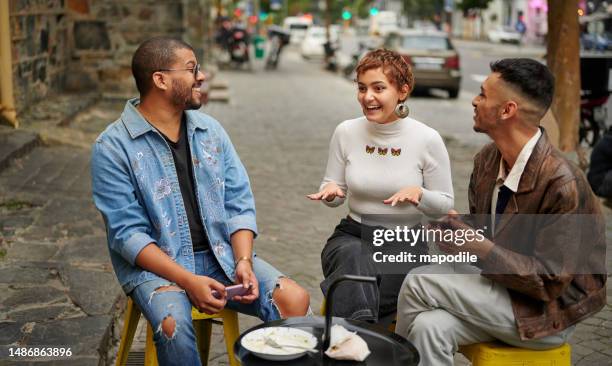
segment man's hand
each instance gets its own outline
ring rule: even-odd
[[[234,296],[232,300],[247,304],[251,303],[256,300],[259,296],[259,291],[258,282],[256,277],[254,273],[250,261],[242,260],[237,264],[235,272],[236,278],[235,284],[243,284],[243,287],[248,288],[251,284],[251,289],[246,295],[240,296]]]
[[[317,193],[307,195],[307,198],[314,200],[325,200],[329,202],[333,201],[337,197],[341,197],[341,198],[345,197],[345,193],[342,190],[337,184],[333,182],[329,182]]]
[[[191,301],[192,305],[198,309],[198,310],[207,314],[212,314],[220,312],[225,307],[227,300],[225,294],[225,286],[217,281],[209,277],[196,275],[192,275],[184,286],[184,288]],[[223,296],[219,299],[215,298],[212,294],[212,290],[215,290]]]
[[[468,236],[462,236],[462,239],[466,242],[461,245],[453,241],[448,241],[436,242],[439,248],[444,252],[448,254],[458,254],[464,252],[468,252],[477,256],[481,259],[485,258],[493,247],[495,244],[485,237],[480,241],[477,235]],[[443,219],[437,222],[431,222],[430,227],[435,229],[446,230],[450,229],[454,231],[461,230],[465,233],[468,230],[476,232],[476,230],[469,225],[461,221],[457,212],[451,209]]]
[[[399,203],[409,202],[414,205],[418,205],[421,199],[423,192],[423,188],[416,186],[409,186],[411,187],[406,187],[402,189],[387,199],[382,202],[389,205],[395,206]]]

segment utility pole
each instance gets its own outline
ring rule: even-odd
[[[258,35],[259,35],[260,31],[260,23],[259,19],[260,11],[260,0],[253,0],[253,10],[254,14],[257,18],[256,17],[257,21],[255,25],[255,34]]]
[[[331,44],[330,34],[331,16],[331,0],[325,0],[325,10],[324,8],[325,16],[325,20],[326,38],[327,42]]]

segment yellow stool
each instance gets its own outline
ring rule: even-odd
[[[239,364],[234,356],[233,346],[239,335],[237,312],[225,309],[219,313],[210,315],[204,313],[200,313],[197,309],[192,308],[192,315],[197,341],[197,345],[203,365],[207,365],[209,355],[210,347],[212,325],[213,319],[223,319],[224,336],[229,360],[231,366],[238,366]],[[141,312],[129,296],[125,314],[124,324],[121,337],[119,350],[116,362],[116,366],[125,366],[141,313]],[[147,333],[144,366],[157,366],[158,363],[151,325],[147,321]]]
[[[514,347],[498,342],[487,342],[485,343],[479,343],[466,346],[461,346],[459,350],[466,358],[472,362],[473,366],[571,366],[571,347],[567,343],[557,348],[546,350],[533,350]]]

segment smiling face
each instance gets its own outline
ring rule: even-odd
[[[358,100],[361,105],[363,113],[369,121],[382,124],[392,122],[398,119],[394,111],[399,101],[407,99],[408,93],[408,85],[404,86],[401,91],[391,83],[383,71],[382,67],[368,70],[358,75]]]
[[[193,69],[197,66],[197,61],[194,53],[189,49],[183,48],[176,51],[176,60],[170,68],[178,70],[166,73],[171,79],[171,88],[168,90],[170,98],[173,104],[184,109],[199,109],[203,101],[202,84],[205,78],[201,70],[194,78]],[[190,70],[179,70],[181,69],[192,69]]]

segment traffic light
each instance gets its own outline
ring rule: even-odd
[[[375,16],[379,13],[379,9],[376,7],[372,7],[370,10],[370,16]]]
[[[352,15],[350,11],[349,10],[345,10],[342,12],[342,16],[343,20],[350,20],[352,17]]]

